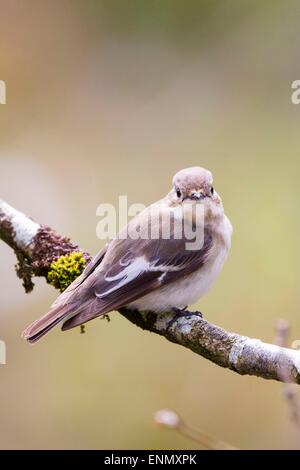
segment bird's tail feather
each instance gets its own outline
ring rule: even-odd
[[[22,333],[22,337],[31,343],[33,343],[37,341],[47,333],[54,327],[59,323],[65,320],[72,312],[69,306],[65,305],[66,306],[58,306],[53,308],[46,314],[41,318],[37,320],[27,327]]]

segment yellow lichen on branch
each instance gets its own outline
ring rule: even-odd
[[[51,263],[49,272],[47,274],[47,282],[62,292],[82,273],[86,265],[86,260],[84,256],[83,252],[72,252],[60,257],[56,260]]]

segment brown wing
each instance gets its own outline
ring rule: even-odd
[[[204,234],[204,242],[202,248],[197,250],[186,250],[186,239],[136,239],[117,239],[111,242],[105,252],[100,252],[83,273],[54,303],[50,312],[27,328],[22,336],[32,342],[36,341],[60,321],[64,321],[63,330],[69,329],[89,321],[96,317],[120,308],[144,296],[150,292],[187,275],[200,268],[209,256],[213,245],[213,239],[210,229],[205,229]]]
[[[69,329],[91,320],[95,317],[113,310],[116,310],[155,290],[189,274],[201,267],[211,252],[213,241],[211,234],[207,229],[204,235],[204,244],[200,250],[185,250],[185,240],[167,239],[151,240],[123,240],[111,248],[114,252],[110,265],[105,265],[105,258],[101,269],[93,272],[72,297],[72,302],[86,302],[90,299],[89,305],[80,312],[65,322],[63,326],[63,330]]]

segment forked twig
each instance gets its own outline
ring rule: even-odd
[[[175,411],[168,409],[163,409],[155,413],[154,418],[155,422],[160,425],[167,428],[172,429],[177,431],[186,437],[191,439],[202,446],[204,449],[215,450],[238,450],[237,448],[225,442],[211,436],[210,436],[203,432],[194,428],[184,421]]]

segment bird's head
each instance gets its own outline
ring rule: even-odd
[[[213,177],[211,172],[201,167],[193,167],[184,169],[175,174],[173,181],[173,187],[169,195],[172,205],[179,205],[188,203],[191,204],[201,203],[208,208],[211,208],[216,205],[221,205],[221,199],[213,187]]]

